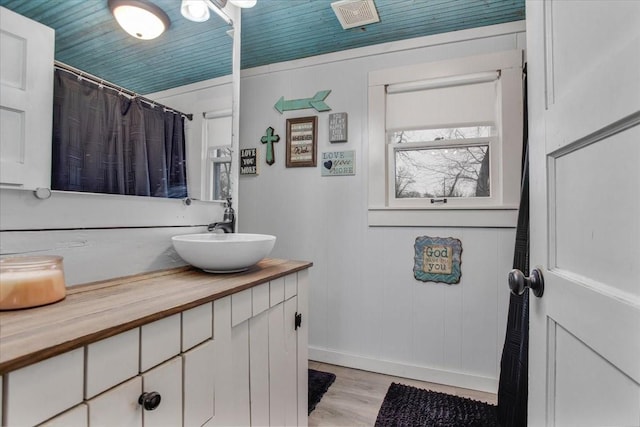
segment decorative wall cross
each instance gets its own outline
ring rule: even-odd
[[[279,141],[280,139],[279,135],[274,135],[274,130],[272,127],[268,127],[265,135],[261,137],[261,141],[263,144],[267,144],[266,157],[265,155],[266,163],[270,165],[274,164],[275,160],[273,143]]]

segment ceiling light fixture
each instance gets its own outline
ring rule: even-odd
[[[181,13],[185,18],[195,22],[205,22],[209,17],[209,10],[211,10],[223,19],[228,25],[233,25],[232,19],[222,10],[226,4],[226,0],[182,0],[181,7]]]
[[[156,38],[169,28],[170,24],[170,20],[166,13],[160,8],[151,2],[144,0],[108,0],[108,6],[120,26],[129,34],[138,39],[148,40]]]
[[[238,7],[243,8],[251,8],[255,6],[257,2],[257,0],[229,0],[232,4]]]
[[[208,5],[202,0],[182,0],[181,7],[181,14],[186,18],[192,21],[197,22],[203,22],[209,19],[210,15]]]

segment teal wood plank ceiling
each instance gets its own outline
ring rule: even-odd
[[[56,29],[56,59],[139,93],[145,94],[230,74],[232,39],[226,32],[231,28],[213,13],[209,21],[197,23],[186,20],[180,15],[180,0],[150,0],[165,11],[171,19],[171,28],[156,40],[146,41],[134,39],[121,30],[107,7],[107,0],[0,0],[0,5]],[[242,11],[242,36],[241,69],[249,68],[382,43],[520,20],[524,19],[525,0],[374,0],[381,22],[343,30],[330,5],[333,0],[258,0],[257,6]]]

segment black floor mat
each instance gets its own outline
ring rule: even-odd
[[[466,398],[421,389],[396,383],[392,383],[388,390],[377,417],[375,427],[423,426],[436,427],[498,427],[496,412],[496,406]]]

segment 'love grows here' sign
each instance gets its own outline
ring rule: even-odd
[[[417,238],[414,246],[415,250],[414,265],[414,277],[419,280],[423,281],[442,282],[452,284],[460,282],[461,272],[461,261],[462,245],[459,239],[423,236]]]

